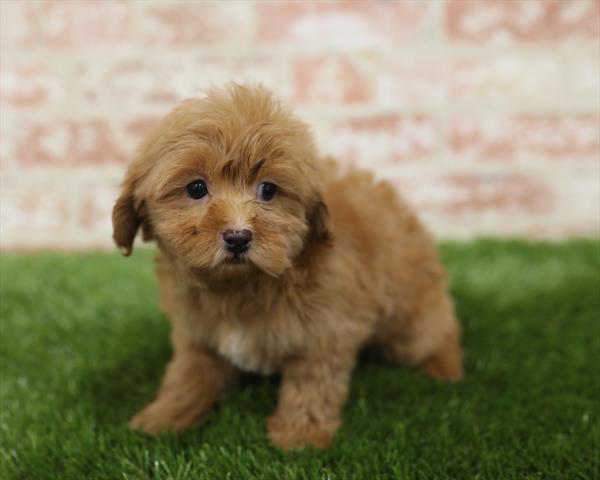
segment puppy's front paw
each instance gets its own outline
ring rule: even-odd
[[[320,449],[328,447],[332,441],[337,427],[337,423],[329,425],[320,424],[308,418],[304,419],[285,419],[277,415],[273,415],[268,420],[268,438],[273,445],[285,450],[300,449],[306,447],[320,448]]]
[[[462,365],[462,354],[460,346],[457,342],[451,342],[446,345],[437,352],[425,359],[419,367],[427,375],[435,379],[444,381],[455,382],[461,380],[464,376]]]
[[[128,424],[130,428],[154,435],[164,432],[169,431],[177,433],[187,428],[196,423],[197,418],[188,412],[177,409],[167,401],[156,400],[149,404],[132,418]]]

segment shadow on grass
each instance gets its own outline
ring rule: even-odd
[[[146,338],[147,332],[140,322],[132,324],[128,331],[123,333],[123,338],[135,338],[144,340],[127,343],[128,348],[120,348],[117,354],[87,371],[82,373],[82,391],[86,404],[90,406],[92,416],[101,424],[125,424],[130,417],[147,403],[152,400],[166,366],[172,355],[167,332],[162,335],[153,335]],[[115,338],[116,343],[123,340]]]

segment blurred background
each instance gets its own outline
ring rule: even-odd
[[[112,248],[110,214],[125,167],[147,129],[185,97],[200,95],[203,89],[231,81],[261,83],[269,87],[313,127],[322,153],[334,154],[341,161],[373,169],[379,177],[388,178],[418,208],[429,227],[442,238],[467,238],[486,235],[557,239],[600,234],[600,0],[541,0],[255,1],[1,0],[0,131],[1,218],[0,246],[9,250]]]

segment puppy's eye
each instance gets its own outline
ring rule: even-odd
[[[268,182],[263,182],[258,186],[258,190],[257,195],[258,199],[264,201],[268,201],[272,200],[276,193],[278,188],[275,184]]]
[[[204,197],[208,194],[207,184],[202,180],[195,180],[186,186],[186,191],[189,197],[193,199],[200,199]]]

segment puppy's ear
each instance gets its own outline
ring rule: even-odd
[[[114,205],[112,213],[113,235],[113,239],[123,255],[128,256],[131,254],[135,237],[142,222],[141,218],[136,209],[133,191],[133,185],[126,183],[121,194]]]
[[[329,215],[327,207],[322,198],[319,194],[308,216],[309,225],[311,238],[319,242],[328,242],[332,240],[331,232],[329,226]]]
[[[134,194],[135,182],[129,178],[125,182],[122,191],[113,208],[112,214],[113,232],[113,238],[116,244],[124,256],[129,256],[132,251],[135,238],[141,225],[142,230],[143,240],[146,241],[153,239],[152,229],[147,219],[144,202],[136,199]]]

